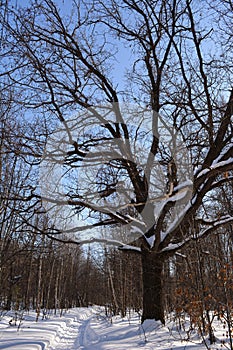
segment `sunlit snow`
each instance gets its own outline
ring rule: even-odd
[[[108,350],[115,349],[119,350],[132,349],[157,350],[157,349],[170,350],[202,350],[206,349],[204,341],[209,345],[208,336],[202,338],[197,331],[192,329],[187,319],[180,317],[179,321],[170,314],[167,318],[165,327],[158,322],[150,320],[145,321],[143,325],[140,324],[140,315],[136,313],[130,312],[123,320],[120,316],[110,317],[105,314],[104,308],[95,306],[95,307],[71,309],[67,311],[60,317],[60,315],[50,315],[42,320],[42,314],[38,322],[35,322],[36,316],[35,312],[24,313],[22,319],[15,322],[13,318],[14,314],[11,311],[1,315],[0,322],[0,349],[17,350],[77,350],[81,349],[90,350]],[[215,334],[217,340],[215,344],[210,346],[211,350],[219,350],[222,344],[228,349],[228,339],[222,322],[216,320],[214,324]]]

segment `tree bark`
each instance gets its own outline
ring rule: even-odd
[[[164,313],[163,285],[162,277],[163,273],[163,261],[162,256],[155,252],[151,250],[143,248],[142,251],[142,261],[143,283],[143,306],[142,323],[147,319],[151,319],[158,320],[165,324]]]

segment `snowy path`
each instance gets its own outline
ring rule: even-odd
[[[169,321],[165,327],[155,322],[150,321],[144,325],[144,330],[140,324],[138,316],[135,314],[129,319],[122,319],[118,316],[113,318],[113,324],[106,318],[102,309],[98,307],[90,308],[78,308],[70,310],[61,317],[57,316],[52,316],[48,319],[35,322],[35,314],[25,315],[20,327],[9,325],[10,315],[6,315],[0,318],[0,350],[106,350],[134,350],[138,349],[149,350],[206,350],[206,347],[196,332],[190,333],[190,340],[186,342],[187,336],[187,331],[178,330],[175,322]],[[215,335],[219,338],[218,342],[210,347],[213,350],[222,348],[221,341],[225,341],[224,348],[229,349],[228,339],[222,323],[215,323]]]
[[[10,316],[4,317],[0,323],[0,349],[17,350],[73,350],[82,349],[89,339],[88,324],[95,313],[95,309],[80,308],[68,312],[62,317],[57,316],[43,321],[35,322],[35,317],[25,315],[22,323],[19,328],[14,326],[9,325]]]
[[[55,338],[49,345],[45,350],[74,350],[81,349],[87,343],[89,331],[89,323],[93,316],[93,309],[88,309],[82,308],[84,309],[80,309],[79,313],[75,316],[72,314],[67,316],[65,326],[58,330]]]

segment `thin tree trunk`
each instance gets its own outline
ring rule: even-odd
[[[50,296],[51,288],[52,280],[54,276],[54,269],[55,259],[53,259],[51,268],[49,277],[49,281],[47,293],[46,308],[48,312],[48,309],[50,309],[50,305],[52,307],[50,304]]]
[[[108,267],[108,272],[110,284],[112,295],[113,302],[114,306],[114,313],[115,315],[118,314],[119,306],[117,300],[114,284],[112,276],[112,274],[109,264]]]
[[[30,248],[30,252],[29,259],[30,259],[28,275],[27,282],[26,292],[25,299],[25,307],[28,312],[30,308],[30,302],[31,294],[30,296],[31,290],[31,286],[33,270],[33,260],[34,258],[33,253],[36,237],[36,235],[33,235],[32,238],[32,242]]]
[[[54,312],[56,316],[57,310],[58,306],[59,308],[58,301],[58,296],[59,280],[59,266],[56,272],[55,286],[54,297]]]
[[[143,306],[142,323],[147,319],[160,320],[165,325],[164,312],[163,287],[162,279],[163,271],[163,261],[162,257],[151,250],[147,249],[142,249],[142,261],[143,283]]]
[[[37,301],[36,314],[37,314],[36,318],[36,322],[38,321],[40,313],[41,305],[41,301],[42,289],[41,291],[42,283],[42,254],[40,254],[38,264],[39,262],[38,270],[38,274],[37,291]]]

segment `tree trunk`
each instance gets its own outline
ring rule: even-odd
[[[42,265],[43,261],[42,258],[42,254],[40,254],[38,264],[39,264],[38,269],[38,273],[37,290],[37,299],[36,304],[37,302],[36,313],[36,322],[38,321],[40,314],[41,307],[41,303],[42,289],[41,291],[42,285]]]
[[[162,284],[163,262],[162,257],[155,252],[151,250],[143,248],[142,251],[142,257],[143,291],[143,306],[142,323],[147,319],[160,320],[165,325],[164,314],[163,286]]]

